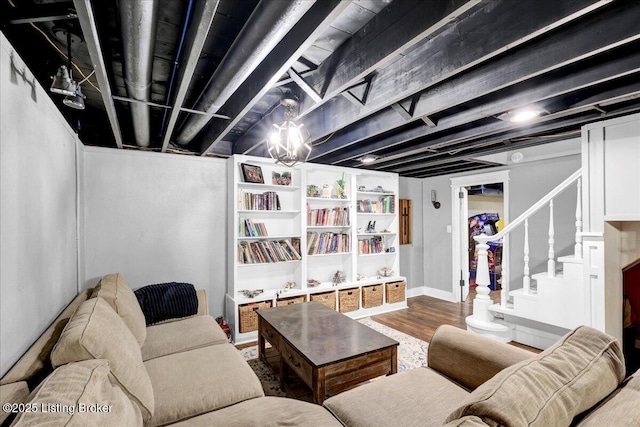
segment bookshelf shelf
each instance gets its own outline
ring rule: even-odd
[[[303,295],[308,302],[311,295],[324,292],[334,292],[339,310],[339,290],[405,280],[400,276],[389,278],[378,276],[378,271],[385,266],[397,273],[400,268],[397,238],[399,227],[397,203],[399,185],[398,174],[315,164],[300,164],[290,168],[273,163],[270,159],[234,154],[228,161],[228,212],[229,230],[233,230],[228,241],[228,278],[225,302],[225,317],[232,330],[235,344],[257,340],[257,331],[239,333],[240,305],[269,302],[276,307],[276,299]],[[346,314],[352,317],[361,317],[406,308],[406,300],[399,302],[385,303],[378,307],[365,309],[361,304],[357,310]],[[383,249],[394,248],[394,252],[388,253],[359,254],[358,241],[371,239],[375,236],[382,241]],[[243,163],[260,167],[263,178],[267,184],[244,182],[241,167]],[[282,261],[282,245],[286,240],[299,253],[300,259]],[[282,176],[285,171],[292,185],[271,185],[272,177]],[[270,251],[269,258],[279,262],[249,262],[268,259],[264,254],[256,254],[253,249]],[[253,298],[245,297],[240,290],[264,290]],[[336,285],[331,280],[338,272],[345,281]],[[275,206],[280,210],[247,209],[247,207]],[[381,212],[358,212],[358,206]],[[357,191],[358,188],[374,189],[381,188],[387,191]],[[365,234],[367,228],[387,231]],[[323,194],[331,197],[308,197],[312,193]],[[321,282],[315,286],[308,286],[309,279]]]

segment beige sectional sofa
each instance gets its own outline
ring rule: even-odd
[[[239,425],[263,425],[267,422],[279,423],[293,420],[312,420],[314,425],[341,426],[328,411],[319,406],[282,398],[266,398],[257,377],[236,348],[227,342],[226,335],[207,311],[205,293],[198,291],[198,315],[169,321],[148,327],[134,293],[120,274],[112,274],[104,277],[93,290],[81,294],[59,317],[49,329],[2,379],[2,402],[24,402],[11,425],[20,426],[48,425],[81,426],[97,425],[118,427],[180,425],[234,425],[226,419],[237,420],[248,417],[251,422],[241,421]]]
[[[1,402],[22,402],[12,426],[52,425],[79,426],[261,426],[449,426],[640,426],[640,374],[624,379],[624,363],[619,344],[611,337],[587,327],[577,328],[551,348],[538,355],[449,326],[439,327],[428,346],[428,366],[376,380],[327,399],[322,406],[285,398],[265,397],[259,380],[207,311],[205,293],[198,291],[198,315],[147,327],[134,294],[119,273],[103,277],[97,287],[78,296],[34,345],[0,381]]]

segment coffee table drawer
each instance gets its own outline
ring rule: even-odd
[[[312,366],[301,356],[286,342],[282,340],[281,349],[283,359],[296,373],[308,386],[312,387]]]
[[[264,324],[260,331],[260,335],[267,341],[278,351],[280,347],[280,341],[281,337],[280,334],[276,333],[273,329],[269,324]]]

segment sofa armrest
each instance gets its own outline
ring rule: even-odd
[[[195,292],[197,293],[198,305],[197,315],[207,315],[209,314],[207,297],[206,295],[206,291],[204,289],[200,289]]]
[[[474,389],[492,377],[497,373],[507,367],[534,356],[532,352],[513,346],[461,329],[448,325],[442,325],[436,330],[428,346],[428,366],[432,369],[451,379],[469,390]]]

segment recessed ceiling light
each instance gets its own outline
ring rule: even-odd
[[[497,117],[498,119],[514,123],[522,123],[533,119],[539,116],[545,112],[543,109],[535,107],[527,107],[519,109],[510,111],[502,114]]]
[[[363,157],[359,160],[364,164],[370,164],[374,162],[378,159],[378,157],[373,155],[367,155]]]

